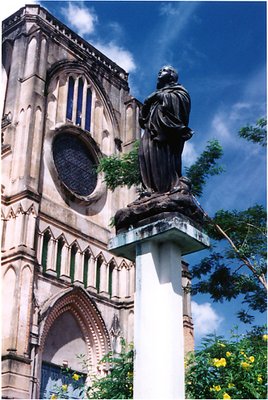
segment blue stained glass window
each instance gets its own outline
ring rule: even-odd
[[[86,130],[90,131],[91,121],[91,111],[92,97],[92,93],[90,88],[87,89],[86,107],[85,127]]]
[[[77,108],[76,117],[76,123],[77,125],[81,125],[82,113],[83,95],[83,84],[84,86],[83,79],[81,78],[79,78],[78,87]]]
[[[74,89],[74,79],[71,77],[69,77],[68,91],[67,102],[66,118],[70,120],[72,120],[73,105]]]

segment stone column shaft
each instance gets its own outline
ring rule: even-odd
[[[158,244],[153,242],[145,242],[137,245],[136,270],[136,291],[134,321],[134,344],[136,355],[134,377],[134,391],[136,399],[184,399],[184,356],[182,299],[181,270],[181,253],[179,247],[173,243]],[[148,334],[151,340],[143,340]]]

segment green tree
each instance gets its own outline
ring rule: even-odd
[[[256,327],[245,335],[232,334],[230,341],[214,335],[207,336],[203,341],[201,349],[189,355],[186,361],[186,388],[187,398],[195,399],[264,399],[267,395],[267,340],[268,336],[265,332],[265,327]]]
[[[255,126],[251,125],[246,125],[248,126],[242,127],[239,131],[239,136],[246,139],[246,140],[251,141],[254,143],[258,143],[262,146],[266,146],[267,144],[267,119],[265,118],[261,118],[256,122]]]
[[[240,211],[234,210],[220,210],[216,212],[213,218],[209,217],[205,212],[207,218],[206,229],[208,234],[213,240],[213,245],[210,255],[201,260],[200,263],[192,268],[192,277],[199,280],[192,286],[193,294],[199,293],[209,294],[214,301],[221,301],[234,299],[243,294],[243,304],[248,307],[239,311],[238,316],[240,320],[246,323],[251,323],[254,319],[251,311],[265,312],[267,304],[267,288],[266,275],[267,244],[266,240],[267,234],[267,213],[263,206],[256,204],[245,210]],[[254,129],[254,135],[247,134],[247,140],[264,145],[263,135],[264,129],[266,132],[266,120],[261,119],[257,123],[257,128],[261,123],[262,129]],[[226,246],[218,246],[218,252],[215,248],[224,241]],[[238,135],[244,137],[240,134],[245,128],[241,128]]]
[[[133,366],[134,352],[132,344],[126,344],[125,340],[121,338],[121,350],[119,354],[110,351],[101,361],[100,364],[108,369],[108,373],[106,376],[102,377],[95,376],[91,377],[92,384],[86,390],[86,398],[91,399],[133,399]]]

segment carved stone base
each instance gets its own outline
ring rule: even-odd
[[[159,218],[159,214],[168,213],[179,213],[189,218],[199,226],[204,224],[204,214],[201,208],[196,203],[193,196],[189,193],[179,191],[169,192],[170,193],[148,195],[148,197],[143,197],[130,204],[125,208],[118,210],[115,216],[115,222],[116,232],[119,233],[126,231],[131,227],[135,228],[136,227],[142,226],[154,221]]]

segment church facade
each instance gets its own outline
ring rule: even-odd
[[[119,188],[112,192],[107,189],[102,176],[96,168],[101,157],[128,151],[140,136],[138,120],[140,103],[130,93],[127,73],[115,63],[64,25],[41,6],[32,5],[23,7],[3,22],[2,34],[3,42],[3,74],[2,163],[2,398],[51,398],[55,385],[62,382],[61,367],[65,366],[84,375],[78,355],[84,354],[89,372],[105,373],[97,364],[109,350],[118,350],[121,336],[128,342],[133,341],[133,327],[135,280],[135,265],[128,260],[116,257],[107,251],[107,242],[114,232],[109,223],[115,212],[137,198],[135,189]],[[185,289],[184,310],[185,350],[193,349],[193,328],[190,312],[190,293]],[[183,266],[183,286],[188,289],[190,281],[187,265]]]

